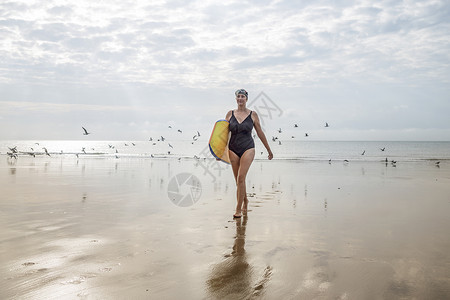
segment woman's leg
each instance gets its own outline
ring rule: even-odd
[[[255,155],[255,149],[253,148],[244,152],[240,159],[238,172],[236,177],[237,189],[237,203],[235,216],[240,216],[241,214],[243,204],[246,197],[246,184],[245,182],[247,173]],[[246,205],[243,207],[246,208]]]
[[[240,159],[233,151],[229,150],[229,156],[232,167],[233,172],[235,179],[236,185],[237,187],[237,178],[239,171],[240,163]],[[248,209],[248,200],[247,195],[245,192],[244,200],[242,208],[242,210],[245,214],[246,213]]]

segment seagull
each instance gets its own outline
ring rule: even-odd
[[[165,139],[162,135],[161,137],[161,141],[164,141]]]
[[[178,128],[178,132],[182,133],[183,132],[179,129]]]
[[[197,136],[200,137],[201,136],[198,130],[197,132]]]
[[[17,146],[12,147],[14,148],[10,148],[8,147],[11,152],[12,150],[12,153],[17,153]]]
[[[282,133],[282,131],[280,127],[278,130],[279,133]]]
[[[153,141],[152,136],[151,138],[150,136],[149,141]]]
[[[298,124],[294,124],[294,128],[297,128],[298,126]]]
[[[344,161],[344,162],[348,163],[349,162],[346,158]]]
[[[361,155],[364,155],[365,154],[365,150],[364,150]]]
[[[168,146],[171,148],[173,148],[173,147],[169,142]]]
[[[136,146],[136,144],[134,143],[131,144],[134,146]]]
[[[331,164],[331,159],[329,159],[328,163]]]
[[[325,127],[329,127],[329,125],[326,121],[325,126]]]
[[[379,149],[382,151],[385,151],[385,147]]]
[[[293,136],[291,136],[291,138],[296,138]]]
[[[310,135],[307,133],[305,133],[305,137],[308,137]]]
[[[440,161],[436,161],[438,162],[435,162],[435,164],[438,168],[440,164]]]
[[[41,148],[44,149],[45,153],[47,156],[51,156],[48,152],[48,151],[45,147]]]
[[[198,137],[197,135],[194,135],[193,138],[194,141],[197,141]]]
[[[282,141],[277,141],[279,142],[279,145],[283,144],[280,142]]]
[[[85,147],[83,147],[82,150],[83,153],[86,154]]]
[[[83,135],[89,135],[90,134],[83,126],[82,128],[84,131]]]
[[[7,152],[7,154],[10,158],[14,158],[17,159],[18,157],[19,156],[15,153]]]
[[[168,128],[172,129],[171,128],[173,127],[169,125]]]

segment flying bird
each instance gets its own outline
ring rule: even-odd
[[[298,124],[294,124],[294,128],[297,128],[298,126]]]
[[[180,133],[182,133],[182,131],[180,129],[176,130]]]
[[[82,127],[82,128],[84,131],[83,135],[89,135],[90,133],[85,129],[87,128]]]
[[[382,151],[385,151],[385,147],[379,149]]]
[[[17,146],[12,147],[14,148],[10,148],[8,147],[11,152],[12,150],[12,153],[17,153]]]
[[[282,133],[282,131],[280,127],[278,130],[279,133]]]
[[[329,125],[326,121],[325,126],[325,127],[329,127]]]
[[[364,150],[361,155],[364,155],[365,154],[365,150]]]
[[[305,137],[308,137],[310,135],[307,133],[305,133]]]

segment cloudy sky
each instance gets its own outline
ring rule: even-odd
[[[224,117],[228,110],[235,108],[234,90],[242,87],[249,91],[251,108],[258,111],[264,120],[266,133],[270,135],[279,128],[304,140],[304,132],[309,132],[312,140],[450,140],[450,2],[442,0],[414,1],[388,0],[382,1],[322,0],[288,1],[170,1],[13,0],[0,1],[0,139],[83,139],[81,125],[94,133],[87,138],[101,140],[146,140],[169,131],[168,126],[182,129],[189,138],[198,130],[208,136],[215,121]],[[324,129],[325,121],[331,125]]]

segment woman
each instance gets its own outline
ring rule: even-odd
[[[245,181],[247,173],[255,155],[255,147],[251,132],[254,127],[257,134],[268,152],[268,159],[271,160],[273,156],[265,135],[262,130],[258,116],[256,112],[249,110],[246,106],[248,99],[248,95],[247,91],[243,89],[239,89],[235,93],[237,105],[237,109],[229,111],[226,116],[226,119],[229,123],[229,128],[231,132],[231,137],[228,145],[229,149],[229,156],[237,186],[237,204],[234,218],[240,218],[242,214],[247,212],[248,204]]]

